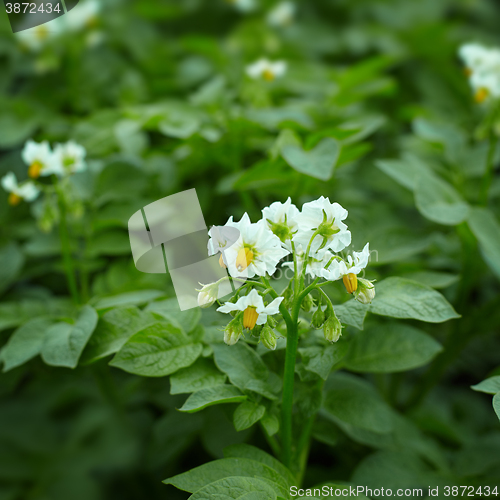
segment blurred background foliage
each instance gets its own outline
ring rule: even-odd
[[[440,290],[463,317],[444,324],[418,324],[445,347],[429,366],[404,373],[366,375],[381,397],[407,416],[411,423],[388,441],[350,426],[318,426],[306,476],[307,485],[336,480],[376,486],[404,485],[415,476],[441,484],[499,484],[500,430],[489,396],[470,390],[470,386],[500,372],[499,246],[500,178],[493,179],[488,208],[498,219],[476,212],[476,226],[465,212],[477,203],[488,147],[481,137],[482,110],[475,105],[456,54],[459,44],[472,40],[499,46],[500,5],[493,0],[344,0],[298,1],[295,19],[284,27],[269,26],[265,16],[274,3],[261,0],[255,10],[246,14],[224,0],[107,0],[84,24],[62,33],[52,32],[31,44],[11,33],[6,15],[0,15],[0,175],[13,170],[21,180],[27,177],[20,153],[27,138],[60,142],[73,138],[87,149],[89,170],[72,178],[72,200],[84,210],[75,210],[73,250],[77,257],[84,299],[94,299],[140,290],[159,290],[166,296],[174,296],[169,277],[137,273],[131,260],[127,229],[129,215],[150,202],[185,189],[196,188],[207,224],[223,224],[230,215],[259,218],[261,207],[290,196],[298,206],[323,194],[347,207],[356,250],[367,240],[378,255],[369,277],[404,276]],[[171,394],[167,379],[141,378],[107,367],[105,360],[73,370],[49,367],[37,359],[0,375],[0,500],[187,498],[187,494],[161,484],[161,480],[220,456],[225,445],[246,442],[266,448],[265,440],[257,428],[238,433],[232,428],[231,406],[218,406],[188,417],[177,412],[185,397]],[[46,208],[40,203],[9,208],[6,195],[0,192],[0,346],[17,326],[40,315],[71,315],[56,229],[42,231],[35,220]],[[262,56],[288,61],[287,75],[268,84],[245,77],[245,66]],[[204,325],[222,324],[212,312],[202,312]],[[337,159],[333,165],[322,162],[321,146]],[[376,321],[368,318],[364,327],[369,330]]]

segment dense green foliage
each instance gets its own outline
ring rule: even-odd
[[[223,0],[108,0],[86,25],[45,38],[32,48],[10,32],[7,17],[0,13],[0,178],[12,170],[21,182],[29,177],[21,153],[27,139],[61,144],[71,139],[85,147],[87,168],[53,188],[46,177],[38,181],[45,191],[35,202],[10,205],[8,194],[0,191],[0,466],[0,500],[271,499],[289,499],[291,486],[348,485],[394,488],[432,487],[456,486],[500,486],[500,179],[498,175],[500,122],[492,103],[476,104],[456,52],[463,43],[474,41],[499,47],[500,6],[493,0],[325,0],[296,2],[295,19],[283,26],[271,26],[265,19],[274,2],[261,0],[251,13]],[[282,463],[281,416],[285,339],[272,352],[249,333],[232,347],[223,343],[228,315],[198,308],[181,312],[168,274],[143,274],[133,266],[127,229],[129,216],[154,200],[195,187],[207,224],[223,225],[230,215],[258,220],[264,207],[290,196],[297,207],[323,195],[347,208],[354,251],[369,241],[373,253],[366,277],[376,280],[376,298],[368,306],[350,298],[340,280],[323,287],[345,329],[338,343],[330,343],[310,325],[314,311],[300,309],[294,394],[295,461],[288,470]],[[287,61],[287,73],[271,81],[249,78],[245,67],[262,57]],[[279,294],[288,286],[286,276],[274,276],[273,285]],[[279,321],[275,332],[284,338],[287,325]]]

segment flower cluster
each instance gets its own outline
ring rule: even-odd
[[[356,300],[365,304],[371,303],[375,295],[375,288],[372,282],[358,276],[368,264],[370,254],[368,242],[361,252],[354,252],[345,259],[338,254],[351,244],[351,234],[344,222],[349,212],[337,203],[333,203],[328,198],[322,197],[314,201],[305,203],[300,211],[288,197],[285,203],[275,202],[262,210],[262,219],[254,224],[246,212],[238,223],[231,216],[225,226],[211,229],[209,233],[210,239],[208,245],[209,255],[220,253],[219,263],[229,273],[229,278],[245,282],[232,299],[219,307],[218,311],[236,316],[225,330],[225,342],[233,345],[243,333],[243,329],[253,330],[258,326],[263,326],[260,336],[264,345],[275,347],[270,317],[291,308],[290,296],[301,297],[299,305],[306,310],[312,309],[313,301],[310,295],[301,296],[306,275],[315,280],[314,285],[322,278],[328,282],[342,280],[348,293],[353,294]],[[326,311],[321,308],[323,293],[311,323],[317,328],[323,327],[327,341],[337,341],[341,334],[341,325],[328,298]],[[295,278],[281,295],[276,294],[265,277],[273,275],[282,260],[290,254],[294,259],[283,262],[283,266],[294,267]],[[201,307],[208,307],[217,301],[218,283],[203,285],[199,292],[198,302]],[[274,299],[267,306],[264,302],[268,294]],[[260,281],[249,279],[259,277]],[[246,290],[246,295],[238,296]]]
[[[21,155],[24,162],[27,166],[27,173],[30,180],[19,184],[14,173],[10,172],[1,179],[2,187],[9,193],[9,203],[14,206],[18,204],[22,201],[30,202],[36,199],[40,193],[40,186],[33,182],[42,177],[54,175],[61,179],[65,178],[70,175],[85,170],[87,165],[85,163],[86,149],[71,140],[64,144],[56,144],[53,151],[48,142],[43,140],[40,144],[28,139],[23,150]]]
[[[496,49],[488,48],[476,43],[462,45],[459,51],[459,55],[465,66],[465,70],[474,93],[475,99],[479,104],[489,99],[496,99],[500,97],[500,49]]]

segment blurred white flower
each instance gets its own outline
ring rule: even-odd
[[[64,17],[66,26],[69,31],[78,31],[87,28],[93,28],[97,23],[99,18],[99,14],[101,10],[101,2],[98,0],[85,0],[79,2],[77,6],[67,13]]]
[[[19,31],[14,34],[20,45],[26,49],[33,52],[39,52],[52,40],[58,37],[62,33],[63,29],[61,19],[61,16],[46,23],[30,28]]]
[[[41,176],[46,176],[54,174],[61,175],[62,171],[59,163],[51,150],[49,143],[45,141],[37,143],[32,140],[28,140],[25,145],[21,153],[23,161],[28,165],[28,173],[29,177],[36,179]]]
[[[248,76],[254,79],[263,79],[267,81],[272,81],[277,78],[282,77],[286,73],[287,65],[285,61],[278,61],[272,62],[265,58],[262,58],[257,61],[251,64],[246,67],[246,72]]]
[[[476,43],[462,45],[459,50],[459,55],[465,66],[465,70],[474,93],[475,100],[479,103],[483,102],[489,98],[500,98],[500,49],[494,48],[495,49],[488,48]]]
[[[251,223],[248,214],[245,213],[239,222],[233,222],[233,217],[231,216],[226,224],[227,227],[235,227],[240,231],[240,235],[235,243],[225,250],[226,263],[230,272],[231,276],[251,278],[256,275],[261,276],[265,276],[266,272],[271,275],[276,271],[276,267],[281,259],[290,252],[282,248],[280,239],[272,233],[265,221],[261,220],[257,223]]]
[[[311,244],[310,250],[314,255],[320,250],[331,250],[335,252],[341,251],[351,243],[351,233],[347,229],[347,225],[342,222],[347,216],[348,212],[342,206],[337,203],[331,203],[329,199],[322,196],[316,200],[303,205],[301,213],[297,216],[298,232],[294,235],[293,240],[296,244],[301,244],[303,248],[307,249],[311,239],[315,232],[319,233],[314,238]]]
[[[285,26],[290,24],[293,22],[296,10],[296,6],[293,2],[287,1],[283,1],[278,4],[268,13],[267,18],[267,22],[272,26]]]
[[[33,181],[29,181],[19,184],[15,175],[13,172],[10,172],[1,179],[1,184],[5,191],[9,192],[9,204],[13,206],[18,205],[23,200],[27,202],[30,202],[36,199],[40,193],[40,191],[36,186]]]
[[[254,0],[225,0],[232,5],[238,10],[243,13],[248,13],[254,11],[257,7],[257,2]]]
[[[54,161],[57,165],[57,168],[59,175],[70,174],[83,171],[86,169],[86,164],[84,160],[86,156],[86,152],[85,148],[74,141],[70,140],[64,144],[57,144],[54,150]]]
[[[264,325],[267,321],[267,316],[277,314],[279,311],[279,306],[284,299],[284,297],[279,297],[275,299],[269,304],[265,306],[261,295],[254,289],[247,295],[239,298],[235,304],[227,302],[216,310],[223,313],[229,313],[233,311],[243,311],[243,326],[246,328],[253,329],[257,325]]]
[[[271,230],[281,241],[287,250],[291,251],[291,240],[297,229],[297,223],[296,218],[300,212],[295,205],[291,203],[291,198],[289,197],[285,203],[277,202],[272,203],[269,207],[265,207],[262,211],[263,219]]]

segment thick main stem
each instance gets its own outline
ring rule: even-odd
[[[293,397],[295,370],[298,342],[298,325],[297,316],[294,306],[292,317],[290,323],[287,323],[287,340],[285,362],[283,383],[282,406],[282,439],[283,461],[284,465],[290,468],[292,463],[292,444],[293,440],[292,423]]]

